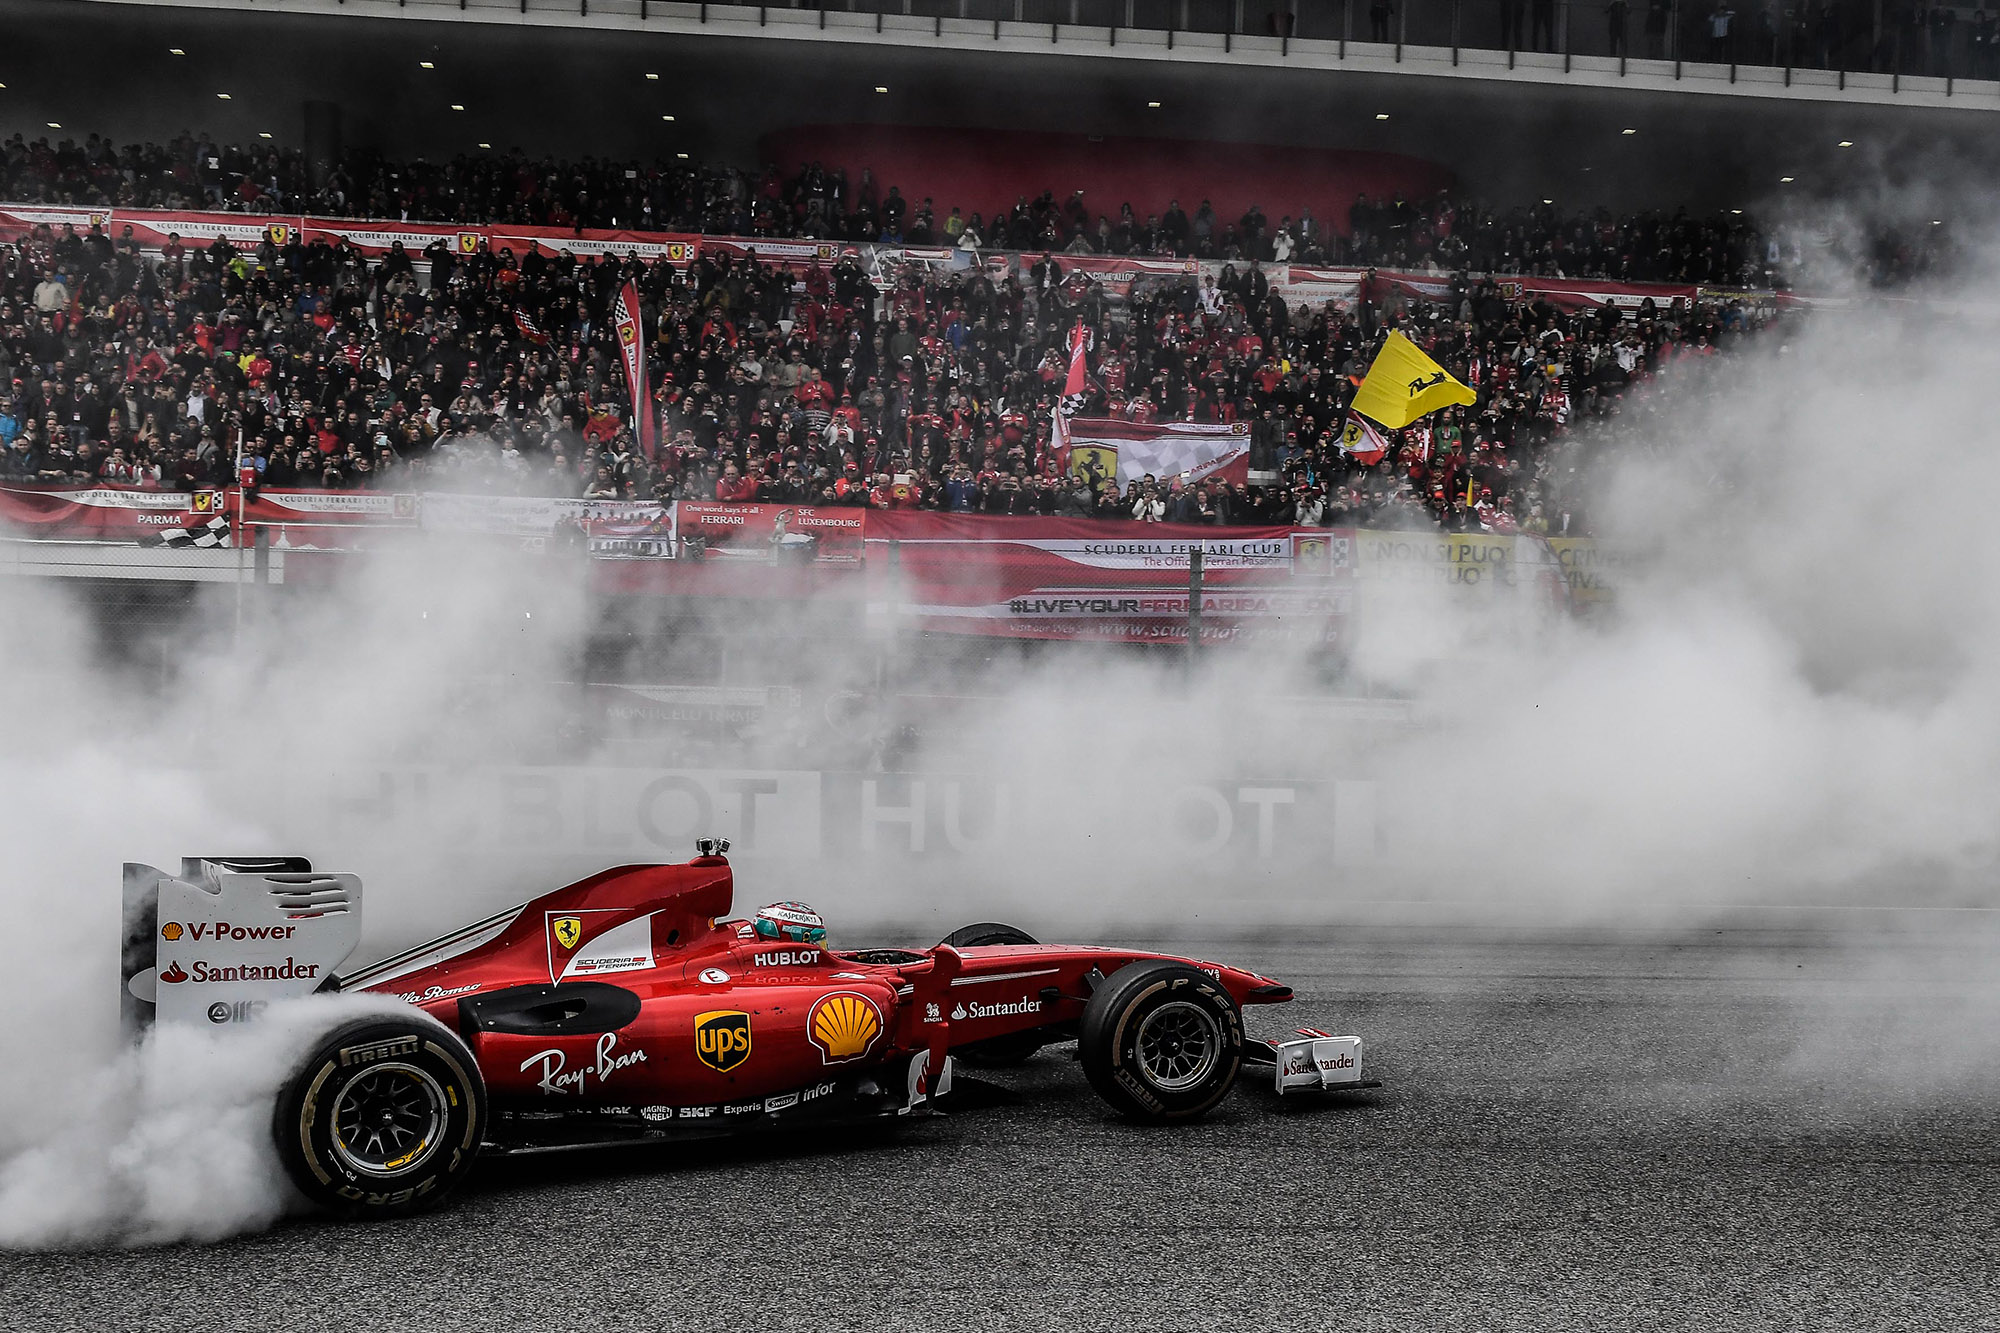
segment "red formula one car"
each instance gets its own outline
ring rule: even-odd
[[[303,859],[189,859],[178,878],[147,866],[127,865],[124,971],[127,1022],[243,1023],[289,997],[337,991],[381,998],[319,1038],[281,1088],[274,1119],[279,1153],[302,1192],[321,1205],[350,1215],[385,1216],[437,1203],[461,1181],[477,1155],[865,1121],[926,1111],[950,1089],[953,1057],[989,1064],[1020,1062],[1048,1043],[1076,1039],[1089,1084],[1120,1113],[1156,1122],[1198,1118],[1224,1098],[1247,1063],[1265,1069],[1277,1087],[1363,1087],[1359,1039],[1309,1031],[1286,1043],[1246,1043],[1240,1007],[1289,1001],[1289,987],[1245,970],[1139,950],[1039,944],[1006,925],[970,925],[931,949],[827,949],[821,919],[802,904],[779,904],[738,920],[726,844],[705,840],[691,863],[617,867],[345,976],[335,973],[359,940],[361,885],[354,876],[316,872]]]

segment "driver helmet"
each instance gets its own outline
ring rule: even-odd
[[[826,938],[823,918],[807,904],[792,901],[773,904],[759,909],[752,922],[756,936],[763,939],[811,944],[823,944]]]

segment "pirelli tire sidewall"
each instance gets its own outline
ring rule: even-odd
[[[1206,1114],[1229,1094],[1242,1064],[1243,1030],[1240,1008],[1218,980],[1190,965],[1166,960],[1143,960],[1125,965],[1100,985],[1089,1001],[1081,1024],[1080,1059],[1092,1088],[1117,1111],[1142,1121],[1167,1122],[1190,1120]],[[1149,1076],[1145,1063],[1138,1058],[1139,1037],[1149,1014],[1171,1005],[1191,1005],[1211,1017],[1222,1046],[1207,1073],[1190,1086],[1169,1089]]]
[[[310,1201],[338,1215],[356,1218],[386,1218],[420,1211],[440,1204],[469,1173],[484,1136],[487,1119],[486,1089],[472,1054],[455,1032],[414,1010],[409,1018],[375,1017],[344,1023],[319,1041],[280,1090],[273,1117],[277,1150],[290,1178]],[[425,1141],[409,1167],[370,1171],[358,1169],[334,1144],[335,1103],[347,1081],[370,1067],[390,1064],[409,1070],[408,1081],[425,1091],[441,1094],[435,1142]]]

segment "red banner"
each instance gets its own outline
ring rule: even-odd
[[[1341,639],[1351,607],[1356,563],[1353,532],[1286,528],[1217,528],[1076,519],[969,517],[879,510],[868,515],[870,611],[891,617],[896,626],[937,632],[1088,641],[1186,643],[1190,626],[1190,551],[1203,551],[1201,634],[1203,642],[1256,639],[1327,644]]]
[[[273,539],[289,546],[335,546],[345,544],[325,530],[364,527],[414,527],[418,516],[418,496],[408,494],[316,491],[261,491],[239,510],[239,493],[235,487],[176,492],[100,486],[84,488],[0,487],[0,533],[49,540],[149,543],[198,532],[218,537],[243,520],[273,528]]]
[[[101,224],[115,240],[128,225],[142,250],[157,253],[175,236],[188,248],[205,247],[221,237],[240,249],[253,250],[267,239],[281,247],[297,240],[303,243],[347,241],[371,259],[387,254],[398,241],[414,257],[435,242],[444,241],[459,258],[476,254],[483,244],[496,254],[511,250],[520,257],[537,248],[553,253],[564,249],[578,256],[631,256],[685,267],[700,251],[699,237],[675,234],[502,224],[471,226],[458,224],[310,218],[305,216],[0,204],[0,240],[17,241],[39,225],[76,227],[79,231]]]
[[[1057,257],[1066,281],[1084,274],[1101,285],[1108,295],[1122,298],[1129,297],[1135,284],[1142,279],[1188,278],[1198,281],[1204,270],[1215,271],[1220,266],[1191,259],[1145,258],[1130,256],[1078,256],[1065,253]],[[1028,267],[1024,258],[1023,268]]]
[[[628,280],[621,288],[615,303],[613,314],[632,412],[634,430],[642,453],[649,461],[657,455],[657,418],[649,387],[649,378],[641,307],[634,284]]]
[[[749,504],[731,504],[683,501],[676,504],[676,529],[685,554],[709,560],[735,560],[788,561],[853,564],[862,559],[864,524],[876,517],[861,509]]]
[[[142,249],[158,253],[174,234],[191,249],[223,238],[242,249],[253,249],[267,239],[282,247],[292,241],[347,241],[371,259],[386,254],[398,241],[413,255],[442,240],[460,257],[477,253],[483,244],[494,253],[566,250],[578,256],[632,256],[686,267],[703,253],[740,258],[754,252],[761,261],[782,266],[830,265],[847,253],[878,268],[915,260],[934,268],[955,267],[961,260],[948,248],[881,247],[827,241],[723,237],[613,229],[583,229],[506,224],[472,225],[194,211],[177,211],[32,204],[0,204],[0,241],[18,241],[37,226],[88,228],[101,224],[114,239],[129,225]],[[1609,305],[1630,310],[1649,297],[1662,307],[1697,300],[1775,300],[1769,291],[1604,280],[1503,276],[1498,280],[1510,300],[1544,298],[1567,311]],[[1140,279],[1198,278],[1222,271],[1221,261],[1062,254],[1056,259],[1068,276],[1095,280],[1113,298],[1125,298]],[[1352,303],[1361,295],[1369,269],[1275,264],[1265,269],[1273,288],[1295,304]],[[1452,281],[1446,275],[1377,270],[1373,296],[1393,294],[1434,301],[1449,298]],[[1024,273],[1033,257],[985,250],[979,262],[1001,268],[1018,262]]]
[[[130,543],[154,540],[220,513],[224,504],[223,491],[168,492],[109,487],[50,488],[0,487],[0,534],[51,540],[102,541]]]

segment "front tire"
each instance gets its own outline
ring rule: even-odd
[[[291,1179],[311,1201],[345,1217],[377,1219],[417,1212],[440,1203],[468,1173],[482,1142],[487,1110],[484,1082],[465,1043],[442,1025],[414,1011],[409,1018],[367,1018],[343,1024],[322,1039],[280,1091],[273,1123],[278,1152]]]
[[[946,936],[940,943],[958,948],[998,945],[1033,945],[1039,943],[1033,937],[1013,926],[995,922],[981,922],[962,927]]]
[[[1242,1063],[1243,1031],[1239,1007],[1218,981],[1188,964],[1167,960],[1141,960],[1119,969],[1096,990],[1086,1007],[1081,1027],[1080,1053],[1084,1071],[1094,1090],[1113,1108],[1132,1118],[1156,1122],[1190,1121],[1207,1113],[1229,1093]]]

